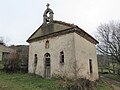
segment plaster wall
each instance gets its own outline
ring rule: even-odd
[[[51,64],[51,76],[54,75],[58,74],[63,75],[67,75],[68,77],[72,75],[71,63],[75,60],[75,56],[74,43],[74,35],[73,33],[69,33],[69,34],[62,35],[46,39],[37,41],[35,42],[31,42],[29,48],[29,73],[33,73],[34,71],[34,56],[36,53],[38,57],[38,61],[35,73],[39,75],[44,76],[44,63],[45,59],[44,56],[47,52],[48,53],[50,54]],[[64,53],[64,65],[60,64],[60,52],[63,51]],[[49,48],[47,49],[45,49],[45,43],[48,39],[49,43]]]
[[[97,61],[96,48],[95,44],[92,43],[85,39],[79,35],[75,33],[74,32],[74,36],[75,40],[74,39],[75,43],[75,54],[77,65],[78,70],[79,68],[78,76],[85,77],[91,80],[95,80],[98,79],[98,65]],[[92,61],[92,67],[93,73],[90,73],[90,67],[89,62],[90,58]]]
[[[2,53],[5,52],[11,52],[13,50],[3,45],[0,45],[0,61],[2,61]]]

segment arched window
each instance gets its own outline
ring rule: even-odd
[[[91,75],[93,73],[92,62],[91,58],[90,60],[89,58],[89,68]]]
[[[45,66],[50,66],[50,55],[51,54],[47,53],[45,55]]]
[[[45,43],[45,48],[48,49],[49,47],[49,43],[48,39]]]
[[[47,53],[43,56],[45,57],[45,62],[44,66],[45,66],[44,76],[47,78],[51,77],[51,66],[50,59],[50,55],[51,54]]]
[[[37,55],[38,54],[35,54],[34,59],[34,65],[36,68],[38,58]]]
[[[62,50],[60,53],[60,63],[64,63],[64,52]]]

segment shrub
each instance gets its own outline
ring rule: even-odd
[[[66,88],[68,90],[94,90],[95,85],[96,87],[96,82],[94,82],[84,78],[80,78],[76,80],[68,79],[64,78],[66,79],[64,79],[60,81],[60,85],[64,88]]]
[[[22,57],[19,53],[15,53],[15,52],[13,52],[9,54],[7,60],[5,60],[5,62],[4,62],[4,69],[6,72],[17,72],[20,71],[20,72],[28,72],[28,61],[27,58]],[[22,58],[21,57],[22,57]]]
[[[4,65],[4,70],[7,72],[13,72],[19,70],[19,66],[20,62],[18,53],[13,52],[9,54],[7,60],[5,60]]]

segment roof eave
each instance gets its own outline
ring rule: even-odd
[[[88,34],[86,33],[83,34],[83,33],[79,31],[81,30],[77,30],[73,28],[70,29],[61,31],[57,32],[56,32],[42,36],[31,39],[27,40],[28,44],[29,43],[36,41],[41,40],[48,38],[62,35],[75,32],[76,33],[87,40],[96,45],[96,44],[100,43],[98,41]],[[88,35],[89,35],[89,36],[88,37]]]

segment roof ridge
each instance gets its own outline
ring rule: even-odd
[[[62,21],[56,20],[52,21],[55,23],[58,23],[66,25],[73,27],[78,27],[78,26],[74,24],[68,23]]]
[[[82,30],[83,33],[88,34],[86,35],[93,39],[96,40],[97,44],[99,42],[93,37],[85,31],[78,26],[74,24],[68,23],[62,21],[54,20],[53,22],[62,24],[67,25],[74,28],[74,29],[78,31],[78,30]]]

